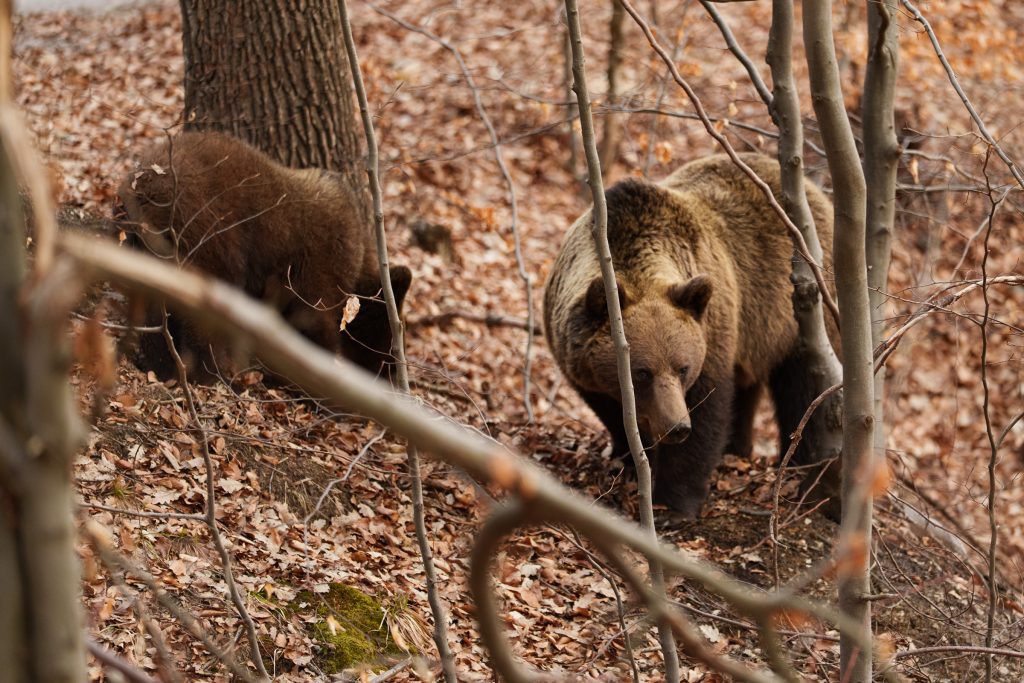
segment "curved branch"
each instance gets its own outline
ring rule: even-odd
[[[73,234],[60,235],[59,256],[77,263],[83,270],[83,276],[106,280],[145,295],[164,298],[189,313],[207,328],[244,341],[272,371],[287,376],[308,394],[326,397],[383,424],[421,448],[462,469],[481,482],[492,484],[588,535],[636,551],[681,577],[694,581],[718,595],[739,612],[754,618],[786,608],[809,613],[836,624],[841,632],[851,629],[851,623],[833,610],[786,591],[772,592],[757,591],[703,562],[682,556],[675,547],[661,545],[646,531],[563,486],[536,465],[481,434],[450,421],[409,396],[395,393],[389,386],[358,367],[312,344],[287,324],[275,311],[251,299],[231,286],[193,272],[184,271],[141,254],[130,253],[111,244]]]
[[[952,67],[948,61],[929,22],[918,9],[908,0],[900,0],[901,4],[911,13],[916,21],[921,24],[927,34],[935,52],[948,77],[951,84],[978,128],[984,140],[991,146],[1002,161],[1006,164],[1017,183],[1024,189],[1024,174],[1019,166],[1013,161],[989,132],[987,127],[961,86],[957,77]]]

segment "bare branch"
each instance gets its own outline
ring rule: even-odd
[[[510,227],[513,237],[515,258],[519,277],[522,281],[526,297],[527,315],[527,329],[533,329],[535,325],[532,279],[526,269],[522,248],[522,243],[519,225],[516,187],[504,159],[502,146],[492,122],[483,105],[477,85],[460,51],[453,44],[423,28],[410,23],[369,1],[370,7],[408,30],[418,33],[437,43],[452,54],[472,95],[477,112],[488,132],[494,157],[507,187],[511,217]],[[533,335],[527,335],[527,342],[524,354],[524,374],[523,401],[528,420],[532,422],[534,418],[531,397],[531,379]]]
[[[89,637],[86,641],[86,647],[89,653],[105,668],[114,670],[121,674],[129,683],[158,683],[156,680],[137,667],[108,650]]]
[[[1006,193],[999,199],[994,198],[990,187],[990,208],[983,242],[981,266],[981,289],[983,300],[983,316],[978,326],[981,338],[981,344],[979,364],[982,389],[982,412],[986,437],[989,447],[987,470],[988,480],[987,511],[990,536],[988,550],[988,599],[985,644],[987,648],[993,648],[995,635],[995,622],[998,604],[997,569],[998,529],[996,512],[998,445],[994,431],[991,413],[991,393],[988,375],[988,335],[991,306],[989,291],[988,263],[990,252],[990,240],[996,212]],[[985,658],[986,683],[991,683],[993,679],[993,656],[990,652]],[[986,171],[988,159],[986,154]]]
[[[373,214],[382,289],[384,295],[392,337],[392,347],[396,357],[399,388],[406,395],[410,394],[407,359],[405,351],[404,328],[399,315],[389,270],[387,241],[384,225],[382,192],[380,187],[378,147],[348,14],[346,0],[338,0],[346,51],[361,115],[367,147],[366,169],[373,202]],[[447,683],[456,683],[457,677],[454,659],[447,641],[448,620],[445,607],[437,590],[437,582],[430,543],[427,533],[419,456],[416,447],[411,445],[406,448],[411,480],[414,526],[425,574],[426,588],[434,622],[433,636]],[[513,217],[515,217],[514,191],[513,193]],[[528,335],[528,349],[533,335]],[[496,153],[500,159],[500,148],[496,147]],[[527,355],[527,371],[530,364]],[[491,127],[492,139],[496,141]]]
[[[1015,658],[1019,659],[1024,658],[1024,652],[1010,649],[961,645],[940,645],[899,651],[893,654],[893,659],[898,660],[929,654],[950,653],[973,653]]]
[[[601,270],[610,324],[610,331],[615,351],[623,414],[623,425],[638,478],[638,493],[641,523],[652,540],[656,540],[657,534],[654,527],[651,467],[643,446],[637,422],[635,398],[630,365],[629,346],[625,334],[616,278],[608,238],[607,207],[585,70],[585,61],[577,0],[565,0],[566,16],[570,34],[573,59],[574,91],[577,99],[593,206],[592,234]],[[679,679],[678,655],[670,624],[663,618],[658,623],[659,638],[665,663],[665,676],[668,683],[676,683]],[[663,568],[649,556],[649,565],[652,582],[657,593],[665,594]],[[623,6],[628,12],[631,8],[623,0]]]
[[[832,0],[820,0],[803,4],[803,33],[814,108],[820,127],[835,191],[834,263],[843,323],[841,330],[844,391],[842,473],[842,539],[856,537],[863,546],[863,559],[856,562],[839,577],[839,607],[858,624],[858,631],[841,633],[840,650],[840,675],[848,683],[870,683],[872,676],[872,649],[863,645],[871,642],[870,603],[861,598],[871,592],[868,557],[871,544],[872,499],[864,485],[874,472],[873,432],[874,420],[871,332],[865,248],[865,181],[842,96],[832,28]]]
[[[245,667],[241,665],[214,641],[196,619],[162,588],[157,580],[150,573],[134,564],[115,549],[110,531],[94,520],[86,520],[84,527],[102,562],[108,567],[132,575],[147,587],[159,604],[177,620],[187,632],[201,642],[206,649],[236,677],[247,683],[257,683],[257,681]]]
[[[483,324],[489,327],[511,327],[531,332],[536,336],[543,336],[543,330],[541,326],[535,323],[531,326],[527,320],[519,318],[496,313],[477,313],[468,311],[450,310],[439,314],[420,317],[406,321],[406,326],[412,328],[430,326],[446,326],[456,319],[460,319]]]
[[[15,168],[24,180],[34,207],[33,214],[35,231],[36,251],[34,266],[37,277],[49,271],[53,261],[57,229],[55,216],[56,211],[47,175],[31,145],[19,112],[6,104],[0,104],[0,137],[6,150],[14,159]]]
[[[773,96],[764,82],[756,66],[739,45],[727,23],[714,6],[711,0],[700,0],[701,4],[708,13],[712,20],[718,27],[729,49],[746,70],[753,86],[769,111],[772,107]]]
[[[900,0],[901,4],[905,7],[922,26],[926,32],[937,56],[944,69],[951,84],[978,128],[983,138],[1007,166],[1017,183],[1024,189],[1024,174],[1018,164],[1012,160],[990,133],[987,127],[961,86],[952,67],[946,57],[930,24],[917,7],[908,0]]]
[[[549,516],[579,529],[591,539],[599,536],[608,543],[634,549],[676,574],[712,590],[741,613],[756,618],[785,608],[808,613],[835,624],[843,632],[855,625],[834,610],[789,592],[762,592],[735,580],[705,563],[681,556],[675,549],[657,543],[648,530],[643,530],[562,486],[533,463],[480,434],[449,421],[406,395],[398,394],[360,368],[317,347],[293,330],[276,312],[252,300],[228,285],[89,238],[67,234],[61,236],[59,256],[76,262],[87,276],[108,280],[146,295],[160,292],[167,301],[189,312],[209,329],[243,340],[270,369],[291,379],[308,394],[322,396],[353,409],[387,426],[425,451],[432,452],[473,476],[548,512]]]
[[[798,91],[792,64],[794,21],[793,0],[773,0],[772,17],[766,58],[772,74],[773,97],[769,110],[779,132],[778,156],[783,204],[803,237],[811,257],[824,263],[824,255],[805,186],[803,152],[804,138]],[[842,368],[829,338],[821,303],[822,299],[812,267],[805,259],[793,258],[791,279],[793,283],[792,308],[798,327],[802,362],[806,363],[807,375],[814,383],[814,389],[824,398],[828,387],[842,382]],[[841,450],[842,436],[840,428],[841,396],[835,395],[829,401],[828,410],[816,418],[808,431],[811,452],[822,461],[837,457]],[[773,541],[777,541],[778,494],[783,472],[795,450],[793,442],[799,443],[811,415],[810,409],[804,416],[780,464],[770,528]],[[817,474],[826,478],[823,495],[837,497],[839,486],[831,469],[823,472],[810,472],[802,485],[804,491],[809,493]],[[779,543],[773,543],[774,564],[777,584]],[[829,504],[834,517],[838,509],[837,500]],[[818,217],[829,223],[829,232],[833,232],[829,217]]]
[[[216,500],[215,475],[207,431],[202,424],[196,405],[195,398],[188,377],[186,367],[177,350],[172,336],[167,324],[166,312],[164,316],[163,334],[169,352],[177,367],[179,380],[193,426],[193,433],[198,442],[206,471],[205,493],[206,497],[204,520],[220,559],[223,574],[229,597],[245,627],[250,651],[250,659],[257,671],[260,681],[269,681],[270,678],[263,663],[257,630],[234,578],[231,557],[218,526],[216,516]]]

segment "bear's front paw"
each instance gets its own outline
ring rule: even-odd
[[[669,508],[668,515],[677,522],[692,521],[698,519],[707,493],[707,489],[696,490],[681,489],[677,488],[673,489],[663,486],[655,485],[654,502],[665,505]]]

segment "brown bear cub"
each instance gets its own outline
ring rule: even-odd
[[[139,170],[129,174],[118,190],[132,229],[149,251],[160,257],[212,274],[271,304],[301,333],[327,350],[339,353],[376,374],[390,358],[391,335],[382,299],[376,246],[372,226],[360,221],[354,207],[363,198],[354,196],[337,174],[317,169],[291,169],[237,139],[220,133],[184,133],[146,149],[139,159]],[[172,314],[169,327],[194,379],[208,382],[222,372],[229,355],[211,351],[211,344],[190,322]],[[144,370],[153,370],[162,380],[176,376],[176,366],[161,334],[143,334],[137,364]],[[391,267],[390,274],[399,309],[410,284],[412,274],[406,267]],[[353,294],[361,300],[358,314],[342,329],[343,307]],[[147,324],[161,324],[163,309],[147,311]]]
[[[654,467],[655,499],[687,518],[696,517],[708,492],[711,477],[726,448],[747,456],[752,448],[752,423],[762,384],[770,386],[780,432],[786,442],[816,394],[801,362],[792,298],[792,239],[759,188],[723,154],[688,163],[658,185],[630,179],[607,190],[608,232],[630,355],[639,426]],[[616,363],[599,264],[591,234],[592,218],[588,211],[569,230],[546,285],[544,306],[547,338],[557,363],[572,385],[610,431],[614,455],[628,455]],[[819,189],[808,182],[807,195],[830,270],[833,220],[831,204]],[[779,164],[764,155],[741,155],[781,200]],[[804,462],[811,454],[798,451],[797,462]]]

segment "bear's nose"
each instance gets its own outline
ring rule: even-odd
[[[685,440],[691,434],[691,425],[688,423],[679,423],[668,432],[667,436],[667,440],[677,443]]]

